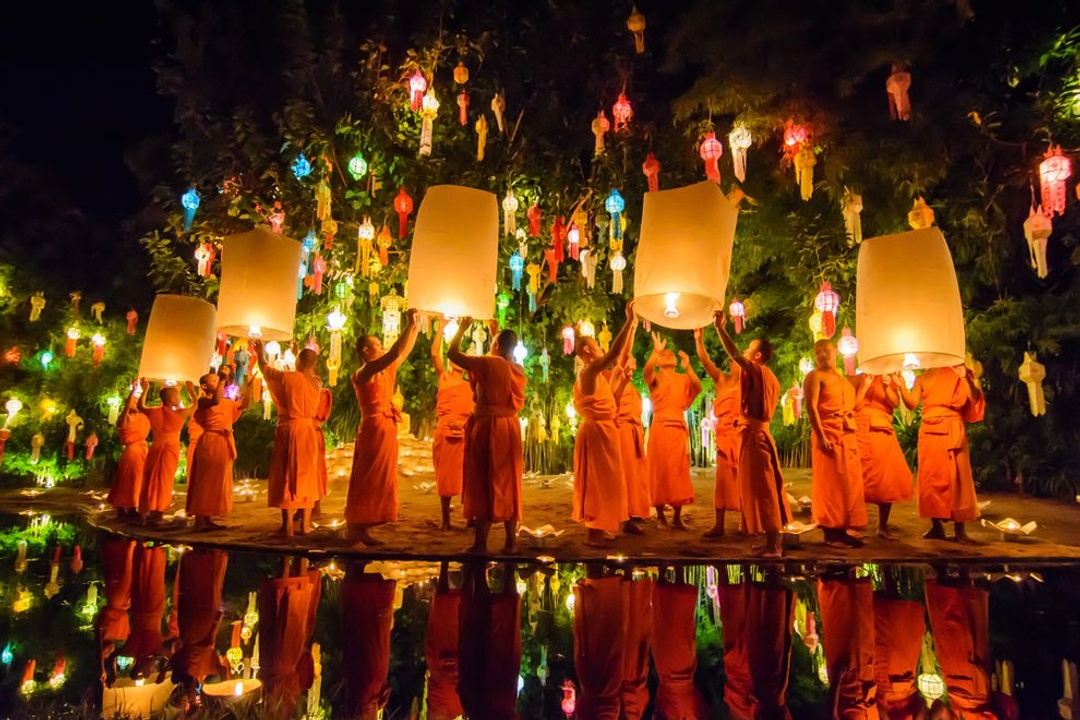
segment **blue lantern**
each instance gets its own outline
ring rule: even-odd
[[[201,202],[200,197],[194,187],[192,187],[182,194],[180,199],[182,207],[184,208],[184,219],[183,228],[185,232],[190,231],[198,208]]]
[[[311,174],[312,170],[311,164],[302,151],[297,157],[291,167],[293,173],[297,180],[302,180]]]
[[[515,252],[509,259],[509,264],[512,274],[512,289],[520,292],[522,284],[522,278],[524,266],[524,259],[519,253]]]
[[[605,201],[605,209],[611,216],[612,238],[617,240],[622,238],[622,231],[621,214],[625,208],[625,201],[617,189],[613,189]]]
[[[48,370],[55,357],[53,352],[50,350],[46,350],[41,353],[40,358],[40,362],[43,370]]]

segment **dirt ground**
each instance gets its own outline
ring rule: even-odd
[[[455,530],[444,532],[439,529],[439,499],[434,492],[429,443],[403,438],[399,466],[400,521],[374,531],[386,544],[376,548],[353,548],[339,535],[352,448],[342,448],[330,454],[331,495],[324,500],[319,527],[307,536],[290,540],[275,534],[280,523],[280,512],[266,507],[264,480],[237,481],[234,510],[223,530],[196,533],[185,527],[182,516],[170,527],[152,529],[118,522],[103,502],[104,489],[78,491],[59,488],[34,495],[16,489],[0,493],[0,512],[18,512],[33,508],[58,514],[79,508],[94,525],[110,531],[173,543],[210,544],[226,548],[425,559],[460,558],[471,540],[455,504]],[[1004,542],[997,530],[972,524],[971,535],[981,543],[974,546],[920,539],[926,523],[917,516],[914,501],[894,507],[891,521],[898,539],[889,542],[873,535],[877,512],[872,507],[866,545],[862,549],[838,550],[824,546],[821,531],[812,530],[792,539],[787,559],[797,562],[927,561],[931,560],[1003,562],[1066,562],[1080,560],[1080,505],[1000,493],[980,494],[985,520],[997,521],[1010,517],[1023,524],[1035,520],[1039,529],[1018,541]],[[536,529],[549,524],[559,535],[540,540],[522,535],[515,555],[500,555],[503,538],[501,526],[492,529],[492,557],[520,560],[549,556],[560,561],[611,558],[651,561],[752,560],[750,539],[737,533],[738,517],[729,513],[725,538],[707,541],[700,534],[712,524],[712,469],[696,469],[693,477],[697,502],[685,510],[688,531],[660,529],[649,521],[644,537],[620,536],[614,549],[601,550],[584,546],[585,530],[571,521],[572,477],[527,475],[524,481],[525,526]],[[797,498],[810,495],[809,470],[791,468],[785,472],[790,496]],[[173,508],[183,508],[183,489],[180,485]],[[809,524],[810,516],[796,512],[797,519]]]

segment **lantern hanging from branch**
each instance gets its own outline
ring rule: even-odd
[[[341,353],[342,347],[341,334],[348,318],[337,306],[327,315],[326,327],[330,334],[330,348],[327,363],[329,385],[332,387],[336,386],[341,365]]]
[[[282,205],[280,201],[275,201],[272,211],[266,216],[272,231],[277,234],[282,234],[286,217]]]
[[[500,326],[505,326],[507,318],[507,313],[512,299],[510,294],[504,290],[497,295],[496,300],[497,319]]]
[[[644,194],[641,230],[635,263],[634,294],[639,315],[652,323],[675,329],[696,329],[711,323],[715,311],[722,308],[728,280],[738,209],[722,192],[715,183],[705,181],[685,187]]]
[[[397,294],[396,289],[391,289],[391,293],[381,299],[383,342],[387,345],[394,343],[400,335],[403,304],[403,298]]]
[[[627,260],[620,250],[613,253],[610,260],[610,267],[613,273],[612,286],[612,292],[618,294],[623,293],[623,273],[627,266]]]
[[[733,322],[736,334],[741,334],[744,329],[746,310],[744,304],[736,298],[729,304],[728,313]]]
[[[363,277],[370,277],[371,258],[375,233],[375,228],[369,216],[365,215],[363,220],[358,227],[357,242],[357,248],[356,271]]]
[[[1026,385],[1031,413],[1035,418],[1046,414],[1046,405],[1043,384],[1046,375],[1045,366],[1037,361],[1036,352],[1024,352],[1024,361],[1019,368],[1019,378]]]
[[[413,210],[413,200],[404,187],[400,187],[393,203],[394,209],[398,216],[399,221],[398,234],[398,239],[404,239],[408,231],[408,218]]]
[[[529,312],[535,312],[537,308],[537,298],[539,294],[540,288],[539,278],[541,270],[541,266],[535,262],[531,262],[526,265],[525,271],[528,276],[527,290],[528,304]]]
[[[909,94],[911,83],[911,74],[901,66],[893,63],[891,73],[887,79],[885,85],[889,99],[890,117],[895,120],[906,121],[910,119],[911,108]]]
[[[650,151],[647,156],[642,166],[642,170],[647,179],[648,187],[648,192],[654,192],[659,190],[659,174],[661,170],[661,165],[654,153]]]
[[[614,122],[614,131],[617,133],[621,131],[625,131],[629,129],[629,123],[633,116],[633,107],[624,92],[621,92],[612,107],[612,115]]]
[[[825,338],[831,338],[835,333],[835,318],[840,306],[840,297],[832,288],[828,281],[823,281],[819,292],[815,298],[814,305],[817,310],[822,313],[822,333]]]
[[[314,193],[316,204],[316,219],[321,223],[326,221],[331,218],[332,202],[332,194],[329,185],[324,177],[317,184]]]
[[[594,135],[594,156],[598,157],[605,152],[605,134],[610,130],[611,125],[602,108],[591,123],[591,130]]]
[[[386,267],[389,263],[389,249],[392,244],[392,236],[387,226],[384,224],[381,228],[376,240],[376,244],[378,249],[378,258],[380,269]]]
[[[425,157],[430,155],[432,150],[433,130],[433,126],[434,120],[437,115],[440,104],[436,96],[433,87],[428,89],[422,100],[421,115],[422,121],[419,152],[419,155]]]
[[[477,137],[477,143],[476,160],[479,162],[484,161],[487,133],[488,135],[488,123],[485,116],[481,112],[474,126]]]
[[[139,316],[138,312],[132,308],[127,311],[125,316],[126,324],[126,331],[128,335],[133,335],[135,332],[137,327]]]
[[[33,323],[39,321],[43,310],[46,306],[46,300],[42,291],[37,291],[31,296],[29,301],[30,307],[29,322]]]
[[[595,250],[586,248],[581,250],[579,254],[582,274],[585,279],[587,288],[590,290],[594,289],[595,283],[596,270],[599,258]]]
[[[925,229],[933,226],[935,218],[935,214],[932,208],[930,208],[923,198],[920,196],[914,201],[912,209],[908,214],[908,222],[910,227],[915,230]]]
[[[844,372],[848,375],[854,375],[856,370],[855,363],[855,358],[858,352],[859,347],[857,338],[852,335],[849,327],[844,327],[842,331],[842,335],[837,344],[837,349],[839,353],[843,358],[844,364]]]
[[[502,201],[504,233],[508,236],[514,236],[517,230],[516,221],[516,213],[519,208],[519,202],[513,192],[512,188],[508,188],[507,192]]]
[[[627,19],[627,28],[633,35],[636,55],[645,53],[645,45],[644,32],[646,28],[646,20],[645,15],[638,10],[636,6],[632,6],[632,10]]]
[[[796,180],[799,187],[801,200],[807,201],[811,199],[814,187],[814,168],[817,163],[816,156],[812,147],[806,144],[794,157],[794,164]]]
[[[807,126],[795,123],[792,119],[786,121],[783,135],[784,151],[788,157],[792,157],[809,142],[810,133]]]
[[[708,132],[698,147],[699,155],[703,161],[707,178],[711,181],[717,183],[721,180],[718,165],[718,161],[723,152],[723,146],[716,138],[714,132]]]
[[[568,238],[568,232],[563,217],[557,215],[551,227],[551,237],[552,247],[554,251],[556,263],[561,263],[565,258],[565,245]]]
[[[576,336],[574,328],[572,325],[567,325],[562,328],[561,334],[563,345],[563,351],[565,355],[569,355],[573,354],[575,347],[575,340]]]
[[[605,210],[609,213],[610,217],[611,236],[614,240],[618,240],[622,238],[622,214],[625,207],[625,201],[617,189],[612,189],[605,201]]]
[[[513,252],[509,259],[509,266],[511,271],[512,287],[513,291],[520,291],[522,288],[522,279],[524,267],[524,257],[518,252]]]
[[[849,246],[862,243],[861,213],[863,209],[863,201],[861,195],[846,188],[842,203],[842,212]]]
[[[428,86],[427,81],[418,68],[410,77],[408,82],[410,95],[410,108],[413,112],[417,112],[421,109],[423,97]]]
[[[261,225],[250,231],[228,236],[223,240],[217,321],[219,330],[228,335],[241,337],[258,336],[270,340],[289,340],[292,336],[296,305],[296,299],[292,289],[301,259],[301,244],[290,238],[272,233]]]
[[[194,255],[197,265],[197,274],[201,277],[210,277],[212,273],[212,265],[216,255],[213,246],[210,242],[205,242],[196,247]]]
[[[500,92],[496,92],[490,104],[491,109],[495,116],[498,130],[500,134],[506,134],[505,123],[505,112],[506,104],[504,96]]]
[[[98,367],[103,359],[106,342],[106,339],[104,335],[100,333],[96,333],[91,337],[92,351],[92,363],[94,367]]]
[[[65,356],[71,358],[75,356],[77,347],[77,343],[81,336],[81,331],[76,327],[72,326],[67,329],[65,343]]]
[[[216,332],[216,311],[213,305],[199,298],[168,294],[160,294],[155,297],[144,339],[138,372],[138,376],[153,380],[183,382],[190,380],[194,382],[205,373],[215,344]]]
[[[185,232],[190,231],[193,225],[194,219],[201,202],[198,192],[192,187],[187,190],[180,198],[184,213],[183,228]]]
[[[358,151],[349,161],[347,166],[349,172],[354,179],[358,181],[364,177],[368,170],[368,164],[362,153]]]
[[[1033,206],[1030,210],[1029,215],[1023,224],[1023,230],[1028,246],[1031,265],[1040,279],[1048,277],[1047,247],[1049,238],[1052,232],[1052,221],[1040,209]]]
[[[541,227],[542,211],[537,201],[527,209],[526,213],[528,224],[528,233],[530,237],[537,238],[541,236]]]
[[[1071,176],[1071,164],[1069,158],[1063,155],[1060,146],[1054,146],[1049,149],[1045,158],[1039,165],[1040,185],[1040,192],[1043,211],[1050,217],[1064,213],[1066,205],[1066,182]]]
[[[292,164],[291,169],[294,175],[297,180],[302,180],[310,175],[312,171],[312,166],[310,162],[306,157],[302,151],[296,158]]]
[[[581,244],[580,239],[581,231],[576,224],[572,224],[567,233],[567,250],[571,259],[579,261]]]

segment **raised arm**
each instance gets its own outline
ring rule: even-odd
[[[695,347],[697,355],[703,366],[707,375],[715,382],[719,383],[723,374],[719,367],[715,364],[709,355],[705,347],[703,337],[703,329],[699,328],[694,330]]]
[[[855,404],[857,405],[863,402],[869,390],[873,383],[873,376],[865,375],[857,375],[852,378],[852,383],[854,387],[856,396]],[[888,397],[888,391],[886,388],[886,394]]]
[[[726,317],[723,311],[717,311],[714,316],[714,326],[718,334],[722,345],[730,360],[744,370],[748,369],[751,362],[742,356],[734,342],[726,330]]]
[[[646,383],[650,388],[654,385],[655,377],[655,369],[658,362],[660,354],[666,349],[666,341],[661,338],[657,332],[653,332],[650,334],[653,341],[653,349],[649,356],[643,369],[643,377]]]
[[[406,326],[390,349],[380,357],[370,362],[366,362],[357,374],[356,378],[359,383],[365,383],[375,375],[389,368],[397,366],[413,350],[419,329],[417,322],[417,310],[409,309],[406,313]]]
[[[128,397],[125,399],[124,406],[117,420],[116,425],[118,427],[122,425],[133,408],[137,405],[137,401],[135,397],[136,389],[139,385],[138,381],[134,381],[131,385]]]
[[[819,411],[818,404],[821,383],[817,371],[811,371],[804,382],[804,394],[806,401],[805,405],[812,430],[817,436],[821,448],[827,453],[831,453],[833,448],[832,444],[824,434]]]
[[[145,378],[140,378],[138,384],[140,391],[138,398],[137,407],[138,411],[144,413],[147,411],[146,398],[148,397],[150,385],[149,381]]]
[[[686,352],[680,350],[679,355],[680,361],[689,379],[691,395],[696,398],[702,388],[702,383],[700,378],[696,373],[692,366],[689,356]]]
[[[910,410],[915,410],[918,406],[921,400],[921,385],[919,380],[917,380],[913,389],[909,390],[906,385],[902,377],[897,374],[893,374],[893,384],[896,388],[905,406]]]
[[[225,383],[219,374],[219,379],[214,394],[208,397],[200,397],[198,403],[198,407],[203,409],[216,406],[224,395],[225,387]]]
[[[436,317],[433,323],[433,334],[430,349],[430,355],[435,371],[437,379],[441,380],[446,372],[442,354],[442,347],[443,343],[442,332],[442,317]]]
[[[473,321],[471,317],[465,317],[459,319],[458,329],[451,341],[447,354],[447,358],[453,363],[466,370],[473,370],[479,363],[475,362],[476,358],[471,357],[462,352],[461,348],[461,344]],[[492,334],[492,339],[496,336]]]
[[[591,394],[595,389],[595,383],[597,375],[613,365],[616,359],[622,355],[624,348],[632,337],[636,329],[637,321],[634,310],[634,304],[632,300],[626,304],[626,319],[623,326],[613,341],[608,351],[599,358],[585,366],[581,374],[582,389],[587,394]]]

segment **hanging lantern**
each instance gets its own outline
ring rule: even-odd
[[[620,250],[611,256],[610,263],[610,267],[613,273],[612,290],[613,293],[620,294],[623,292],[623,272],[627,266],[627,262],[625,257]]]
[[[526,213],[528,224],[528,232],[530,237],[541,237],[541,226],[542,212],[539,204],[535,202],[528,209]]]
[[[1035,418],[1046,414],[1046,405],[1043,386],[1043,382],[1046,375],[1045,366],[1037,361],[1036,352],[1024,352],[1024,361],[1019,368],[1019,378],[1026,385],[1031,413]]]
[[[550,356],[546,348],[543,348],[540,356],[539,362],[542,372],[542,379],[546,384],[549,380],[550,362]],[[543,417],[541,417],[541,429],[543,429]]]
[[[513,193],[512,189],[508,188],[507,192],[502,201],[504,233],[508,236],[514,236],[517,230],[516,221],[516,213],[519,207],[519,201]]]
[[[816,309],[822,313],[822,332],[825,338],[831,338],[835,333],[835,318],[840,306],[840,298],[838,294],[832,290],[831,285],[828,281],[823,281],[819,292],[815,298],[814,305]]]
[[[800,374],[805,378],[810,372],[814,370],[814,361],[808,357],[801,357],[798,365]]]
[[[912,209],[908,214],[908,221],[909,225],[913,230],[917,230],[929,228],[933,226],[935,218],[935,213],[927,204],[923,198],[920,196],[914,201]]]
[[[46,300],[42,292],[38,291],[31,296],[29,301],[30,305],[29,322],[34,323],[40,320],[41,314],[46,305]]]
[[[184,213],[183,228],[185,232],[190,231],[192,227],[195,216],[201,202],[198,192],[192,187],[187,190],[180,198]]]
[[[563,220],[562,216],[556,216],[551,227],[551,238],[556,264],[561,263],[565,258],[565,243],[568,238],[568,232]]]
[[[285,213],[280,201],[275,201],[272,211],[268,214],[267,219],[273,232],[277,234],[282,234],[285,220]]]
[[[911,85],[911,74],[897,64],[893,64],[891,73],[887,79],[885,85],[889,99],[890,117],[895,120],[906,121],[910,119],[911,108],[909,94],[909,89]]]
[[[752,136],[748,128],[740,124],[734,126],[728,136],[729,146],[732,154],[733,170],[736,177],[740,182],[745,182],[747,165],[747,153],[752,144]]]
[[[510,294],[505,291],[501,291],[496,298],[496,305],[498,322],[500,326],[506,326],[507,314],[512,299]]]
[[[119,415],[119,411],[122,401],[118,395],[110,395],[105,402],[108,409],[107,414],[107,421],[110,426],[114,425],[117,423]]]
[[[567,241],[568,253],[571,259],[578,260],[580,255],[580,249],[581,245],[580,240],[581,231],[576,224],[572,224],[567,233]]]
[[[327,363],[329,385],[332,387],[336,386],[341,365],[341,334],[347,320],[347,318],[336,305],[333,310],[326,317],[326,327],[330,334],[330,348]]]
[[[457,96],[456,101],[459,111],[458,115],[459,125],[463,127],[468,124],[468,111],[470,100],[468,92],[462,89]]]
[[[238,337],[258,336],[270,340],[289,340],[292,336],[296,307],[296,298],[292,288],[301,259],[302,245],[290,238],[269,232],[261,225],[250,231],[227,236],[222,243],[221,279],[218,297],[218,329],[227,335]]]
[[[723,146],[716,138],[714,132],[708,132],[699,146],[699,154],[704,163],[706,175],[709,180],[716,183],[720,182],[720,174],[718,166],[718,161],[723,152]]]
[[[858,352],[858,341],[856,337],[852,335],[849,327],[844,327],[842,331],[842,335],[837,344],[837,350],[844,360],[844,369],[846,375],[854,375],[856,370],[855,365],[855,358]]]
[[[326,262],[319,253],[316,253],[312,262],[312,272],[309,284],[312,291],[315,295],[321,295],[323,278],[326,271]]]
[[[552,246],[544,249],[544,258],[548,276],[547,282],[554,285],[557,281],[558,265],[555,255],[555,250]]]
[[[361,276],[366,278],[370,276],[371,257],[375,235],[375,228],[369,216],[365,215],[363,220],[358,227],[357,242],[357,249],[356,270]]]
[[[9,427],[18,413],[23,409],[23,403],[17,398],[11,398],[5,402],[5,410],[7,414],[4,425],[5,428]]]
[[[78,328],[73,326],[68,328],[66,332],[65,351],[65,356],[71,358],[75,356],[76,352],[77,342],[80,338],[81,332]]]
[[[823,331],[823,315],[821,311],[815,310],[808,319],[808,326],[814,342],[827,338]]]
[[[598,261],[598,257],[596,251],[585,248],[581,250],[579,254],[582,274],[585,279],[587,288],[591,291],[595,286],[595,277]]]
[[[205,373],[215,342],[216,311],[213,305],[199,298],[159,293],[155,298],[147,327],[137,375],[152,380],[183,382],[188,380],[195,381]]]
[[[467,67],[462,60],[459,60],[452,72],[454,82],[462,86],[468,83],[470,75]]]
[[[587,318],[579,321],[579,335],[582,337],[590,337],[595,338],[595,325]]]
[[[512,289],[519,292],[522,288],[522,278],[524,267],[524,258],[517,252],[510,255],[509,265],[512,275]]]
[[[535,312],[537,308],[537,298],[540,290],[539,281],[539,277],[541,270],[540,265],[534,262],[530,262],[526,267],[525,271],[529,278],[526,288],[527,292],[529,312]]]
[[[625,208],[625,201],[617,189],[612,189],[605,201],[605,209],[611,217],[611,235],[613,239],[618,240],[622,238],[622,213]]]
[[[617,132],[628,130],[630,121],[633,116],[633,109],[631,104],[624,92],[621,92],[612,107],[612,116],[614,120],[614,131]]]
[[[309,176],[312,171],[312,166],[310,162],[306,157],[302,151],[294,161],[291,166],[292,171],[297,180],[301,180]]]
[[[381,299],[383,340],[384,344],[389,345],[395,342],[400,335],[402,314],[403,300],[393,288],[390,295],[385,296]]]
[[[627,20],[627,28],[633,35],[636,54],[643,54],[645,50],[644,32],[646,28],[646,17],[633,5],[632,10]]]
[[[106,343],[106,338],[100,333],[96,333],[91,337],[92,351],[92,363],[94,367],[98,367],[104,356],[104,351]]]
[[[125,314],[126,328],[127,335],[134,335],[137,327],[139,316],[138,312],[132,308]]]
[[[1039,209],[1033,206],[1029,211],[1029,215],[1023,224],[1023,230],[1028,246],[1031,265],[1040,279],[1047,277],[1048,273],[1047,248],[1048,240],[1052,232],[1052,221]]]
[[[575,347],[575,331],[572,325],[567,325],[562,328],[561,335],[563,342],[563,351],[565,355],[569,355],[573,354]]]
[[[861,213],[863,209],[863,203],[861,195],[853,192],[849,189],[845,189],[845,193],[842,202],[842,213],[844,220],[846,233],[848,240],[848,245],[851,246],[862,242]]]
[[[647,179],[649,193],[659,191],[659,174],[661,170],[661,165],[653,152],[649,152],[642,166],[642,170]]]
[[[358,151],[349,161],[347,167],[349,172],[354,179],[358,181],[364,177],[368,170],[368,163],[362,154]]]
[[[484,161],[486,141],[488,130],[488,124],[485,116],[482,113],[478,118],[474,126],[477,137],[477,143],[476,160],[479,162]]]
[[[433,124],[434,120],[437,115],[440,104],[436,96],[433,87],[428,89],[422,100],[421,114],[422,122],[419,152],[419,155],[423,157],[430,156],[432,148],[433,128]]]
[[[380,268],[385,267],[389,264],[388,252],[392,244],[392,237],[388,227],[384,224],[380,230],[376,240],[376,244],[378,249],[378,259]]]
[[[1048,151],[1046,157],[1039,165],[1040,185],[1040,192],[1043,211],[1050,217],[1064,213],[1066,205],[1066,182],[1071,176],[1071,164],[1069,159],[1063,155],[1060,146],[1053,146]]]
[[[602,108],[591,123],[591,130],[594,135],[595,140],[594,145],[594,156],[600,157],[605,151],[605,144],[604,135],[610,130],[611,126]]]
[[[408,218],[413,210],[413,199],[408,194],[404,187],[401,187],[393,202],[394,208],[398,215],[399,222],[398,235],[399,240],[406,238],[408,227]]]
[[[423,98],[428,86],[427,81],[418,68],[409,79],[408,83],[410,95],[410,109],[414,112],[418,112],[421,108]]]
[[[314,194],[316,202],[316,219],[321,223],[330,219],[332,207],[332,195],[329,185],[324,178],[317,183]]]
[[[729,304],[728,313],[733,321],[734,327],[736,334],[742,334],[744,327],[746,312],[745,305],[736,298]]]
[[[87,461],[92,461],[96,448],[99,443],[99,439],[95,431],[91,431],[84,441],[84,450],[85,448],[84,459]]]
[[[213,246],[210,242],[204,242],[196,248],[194,255],[197,265],[197,274],[201,277],[210,277],[212,273],[212,265],[216,255]]]
[[[783,140],[786,154],[792,156],[808,143],[810,133],[807,127],[803,125],[794,123],[792,119],[786,120],[783,136]]]
[[[796,181],[799,187],[801,199],[807,201],[811,199],[813,193],[814,179],[814,168],[817,163],[816,157],[813,149],[809,146],[804,146],[794,157],[794,162]]]
[[[103,323],[103,316],[106,306],[104,302],[99,301],[92,304],[90,308],[91,316],[99,325]]]
[[[506,105],[504,96],[500,92],[496,92],[490,104],[491,109],[495,116],[498,130],[500,134],[505,134],[505,109]]]

